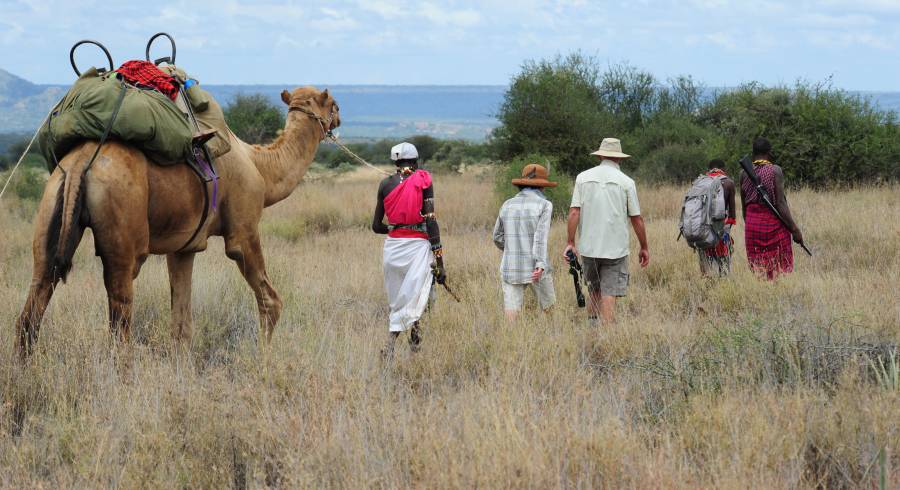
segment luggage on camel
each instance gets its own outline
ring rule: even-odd
[[[684,198],[680,221],[680,236],[684,236],[689,246],[695,249],[706,249],[714,247],[722,238],[727,213],[721,177],[713,177],[704,174],[698,177],[694,182]]]
[[[86,139],[102,141],[105,133],[142,150],[149,159],[160,165],[171,165],[183,162],[192,163],[196,158],[194,145],[203,143],[196,138],[207,139],[205,160],[210,160],[230,151],[229,134],[221,106],[191,78],[182,70],[171,65],[157,67],[152,61],[127,61],[115,71],[92,68],[81,74],[75,84],[53,110],[38,136],[43,154],[51,171],[58,161],[76,145]],[[179,97],[179,90],[186,90],[185,97]],[[192,107],[186,107],[185,98]]]
[[[42,127],[38,136],[42,151],[51,170],[74,146],[85,140],[100,140],[110,121],[109,136],[131,144],[142,150],[154,162],[161,165],[170,165],[184,161],[192,156],[191,148],[193,132],[188,119],[170,98],[155,89],[139,87],[126,82],[117,72],[100,72],[94,67],[82,74],[60,103],[54,108],[48,120]],[[112,117],[118,107],[118,113],[113,121]]]

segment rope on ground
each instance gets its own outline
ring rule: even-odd
[[[359,162],[368,167],[387,176],[391,176],[391,173],[379,168],[363,159],[357,155],[347,147],[338,141],[337,136],[332,132],[328,132],[327,135],[332,142],[346,153]]]
[[[49,111],[47,115],[38,127],[24,151],[13,168],[8,178],[3,187],[0,191],[0,200],[7,189],[13,178],[18,168],[26,156],[29,152],[40,130],[46,122],[50,115]]]

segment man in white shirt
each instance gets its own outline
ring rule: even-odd
[[[628,262],[630,239],[628,228],[629,220],[640,242],[639,260],[641,267],[646,267],[650,261],[645,228],[641,215],[634,181],[619,169],[620,162],[630,157],[622,152],[620,140],[606,137],[602,142],[599,150],[591,154],[601,158],[600,164],[581,173],[577,176],[568,218],[568,240],[564,255],[572,250],[582,257],[584,270],[590,293],[589,316],[596,319],[598,312],[604,324],[615,323],[615,299],[626,295],[629,279]],[[576,247],[576,231],[578,236]]]

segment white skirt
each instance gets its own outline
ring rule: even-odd
[[[390,305],[390,314],[389,331],[400,332],[407,330],[421,317],[427,306],[433,283],[431,264],[433,260],[429,241],[421,238],[393,238],[389,237],[385,240],[383,254],[384,282]]]

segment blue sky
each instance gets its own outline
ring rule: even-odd
[[[900,0],[746,1],[717,0],[549,1],[443,1],[371,0],[267,1],[205,0],[125,2],[81,0],[0,0],[0,67],[38,83],[69,83],[74,77],[68,63],[68,50],[75,41],[86,37],[99,39],[109,46],[117,63],[143,56],[145,41],[161,29],[174,35],[178,43],[178,63],[205,83],[350,84],[505,84],[524,61],[579,50],[610,63],[626,61],[664,78],[687,73],[709,86],[729,86],[754,79],[767,83],[790,83],[799,78],[817,81],[833,76],[835,86],[857,90],[900,90]],[[99,63],[100,56],[86,48],[78,58],[84,66]],[[153,55],[163,56],[161,47]]]

